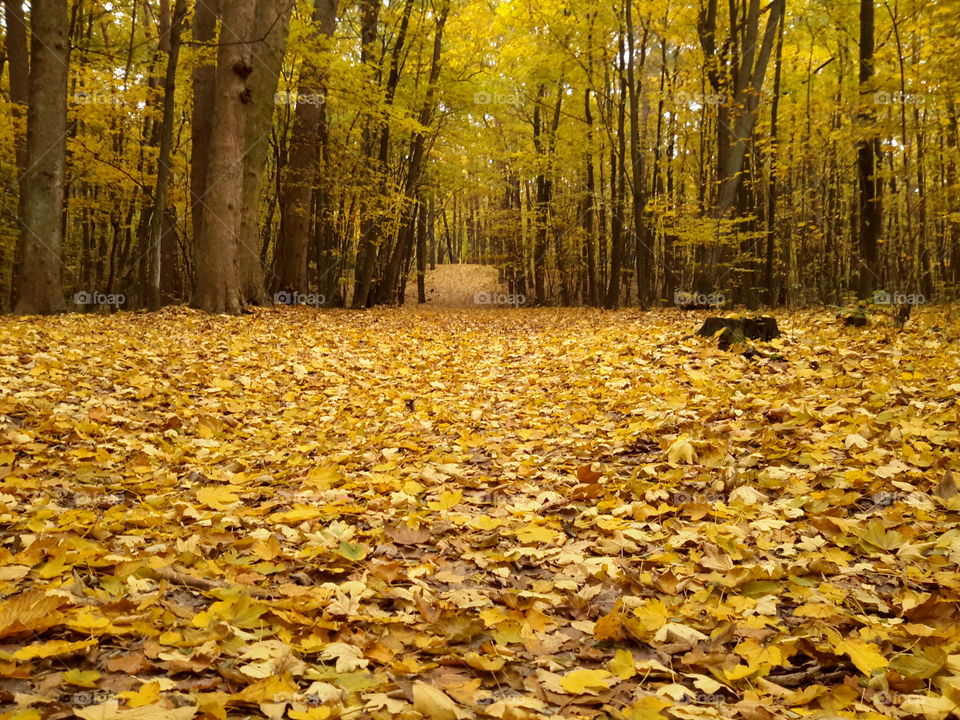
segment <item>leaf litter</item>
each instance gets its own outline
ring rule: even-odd
[[[585,310],[312,312],[304,309],[258,310],[243,318],[211,317],[192,311],[2,320],[0,362],[0,718],[184,719],[255,716],[301,720],[332,718],[655,718],[894,717],[939,720],[956,714],[960,697],[960,495],[958,322],[951,308],[926,310],[906,333],[845,328],[824,311],[783,314],[784,336],[747,358],[691,336],[697,319],[678,311],[603,313]]]

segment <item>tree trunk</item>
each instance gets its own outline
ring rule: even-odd
[[[770,167],[769,175],[766,240],[764,283],[766,304],[772,307],[776,302],[774,281],[777,199],[778,187],[777,183],[778,163],[777,152],[779,108],[780,102],[782,67],[782,55],[785,19],[785,11],[781,16],[777,39],[770,132],[770,145],[768,149]]]
[[[194,246],[198,243],[202,235],[204,195],[207,188],[207,177],[210,154],[214,92],[217,72],[215,56],[201,56],[193,72],[193,107],[191,123],[192,137],[190,165],[191,173],[191,216]],[[192,30],[193,42],[202,45],[215,41],[220,0],[205,0],[196,5]]]
[[[202,195],[202,231],[196,246],[196,283],[193,306],[214,313],[240,314],[243,309],[243,298],[239,270],[238,242],[241,225],[245,136],[247,115],[251,96],[249,81],[253,69],[250,43],[256,14],[256,0],[232,0],[224,6],[220,35],[212,120],[216,133],[211,133],[207,182]]]
[[[34,0],[31,4],[31,44],[27,150],[28,165],[24,178],[21,226],[23,255],[18,278],[18,299],[14,309],[17,314],[48,314],[62,311],[64,307],[61,274],[62,216],[66,158],[68,65],[69,55],[67,6],[62,0]]]
[[[241,223],[238,249],[240,278],[244,302],[261,306],[272,304],[265,289],[263,267],[260,257],[260,213],[263,178],[270,148],[269,137],[272,129],[277,90],[285,50],[293,4],[293,0],[257,0],[255,31],[265,35],[251,46],[253,72],[248,81],[251,99],[247,107]]]
[[[627,94],[626,80],[623,70],[624,42],[621,31],[618,52],[619,62],[620,90],[617,105],[618,116],[617,125],[617,145],[616,149],[611,145],[610,155],[611,173],[611,242],[609,280],[604,305],[608,309],[615,309],[620,305],[621,277],[624,264],[625,248],[623,232],[623,220],[626,143],[625,126]]]
[[[274,262],[274,277],[272,285],[274,291],[307,292],[307,253],[309,242],[310,219],[318,165],[320,158],[319,132],[325,111],[324,82],[321,71],[311,63],[305,62],[301,74],[300,84],[292,134],[290,158],[281,179],[281,230]],[[313,18],[316,28],[315,37],[331,38],[335,30],[338,0],[315,0]]]
[[[746,21],[747,30],[732,99],[732,144],[720,174],[721,186],[717,203],[717,215],[722,218],[733,206],[742,182],[742,173],[748,147],[757,119],[760,96],[767,67],[786,0],[773,0],[759,51],[756,46],[759,38],[760,0],[750,0],[749,12]]]
[[[156,186],[149,231],[150,269],[150,283],[148,295],[148,307],[156,312],[163,303],[161,288],[161,278],[163,274],[163,263],[165,259],[163,249],[163,238],[166,232],[167,202],[168,189],[171,173],[170,160],[172,152],[175,108],[176,75],[181,45],[181,33],[184,19],[188,10],[186,0],[177,0],[168,32],[161,34],[160,48],[167,53],[167,63],[164,84],[163,112],[160,133]],[[164,3],[166,12],[169,13],[169,5]]]
[[[356,309],[366,308],[371,286],[376,258],[378,223],[375,214],[382,210],[365,194],[361,206],[360,237],[358,243],[352,306]],[[377,38],[377,25],[380,7],[380,0],[361,0],[361,64],[369,67],[376,63],[374,44]],[[363,131],[361,153],[372,163],[376,162],[377,145],[374,118],[369,117]],[[383,168],[377,168],[382,174]]]
[[[879,239],[882,228],[882,218],[880,164],[882,160],[875,131],[872,131],[857,143],[859,230],[859,296],[864,299],[871,296],[878,286],[879,276]],[[859,117],[861,125],[873,126],[873,113],[865,108],[870,94],[870,82],[874,74],[873,56],[874,52],[874,9],[873,0],[860,0],[860,31],[859,78],[861,111]]]
[[[19,216],[24,217],[23,201],[25,196],[24,184],[28,161],[25,120],[29,101],[30,75],[26,21],[24,16],[22,0],[5,0],[5,14],[7,57],[9,70],[11,110],[15,126],[14,144],[19,192]],[[17,236],[9,281],[9,307],[14,307],[16,303],[16,280],[22,255],[23,232]]]
[[[638,293],[638,302],[641,308],[646,308],[650,299],[651,283],[651,276],[653,269],[653,251],[647,238],[644,223],[645,193],[645,170],[640,137],[640,111],[639,96],[642,86],[642,75],[644,71],[647,45],[646,31],[641,41],[639,69],[637,67],[633,16],[632,12],[632,0],[626,0],[625,8],[627,39],[627,57],[626,64],[630,111],[630,150],[632,179],[632,213],[637,256],[636,260]],[[636,78],[638,69],[641,77]]]

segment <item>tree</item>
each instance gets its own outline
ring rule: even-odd
[[[34,0],[31,4],[30,70],[27,149],[27,168],[24,174],[21,227],[22,239],[22,256],[18,280],[19,295],[14,309],[17,314],[48,314],[62,311],[64,307],[61,274],[62,214],[63,210],[66,155],[67,113],[67,86],[69,54],[67,5],[61,0]]]
[[[15,153],[20,217],[24,216],[22,203],[26,194],[24,186],[28,161],[26,134],[23,130],[29,101],[30,82],[29,54],[27,29],[22,0],[5,0],[6,52],[9,70],[10,96],[12,116],[16,124],[13,137]],[[10,291],[10,308],[16,304],[16,278],[21,257],[23,232],[18,237],[11,264]]]
[[[873,114],[867,108],[867,103],[872,100],[871,81],[873,76],[874,32],[875,15],[873,0],[860,0],[860,11],[859,81],[861,110],[859,119],[863,136],[857,142],[859,269],[859,296],[866,299],[878,288],[878,263],[879,239],[882,229],[882,207],[881,203],[882,181],[880,177],[880,167],[882,160],[879,148],[879,138],[870,130]]]
[[[241,229],[246,124],[251,97],[250,76],[253,71],[251,42],[257,10],[257,0],[232,0],[223,7],[213,102],[212,125],[217,131],[210,134],[207,174],[201,201],[201,233],[196,240],[196,280],[192,305],[208,312],[239,314],[244,306],[239,264],[238,241]]]
[[[186,0],[176,0],[172,20],[169,20],[169,0],[161,2],[161,50],[167,54],[167,62],[164,80],[163,110],[159,144],[157,178],[149,229],[150,273],[150,284],[148,296],[148,304],[151,310],[158,310],[165,301],[169,301],[172,288],[167,287],[167,298],[163,297],[162,280],[164,276],[164,243],[170,240],[169,226],[166,222],[168,189],[171,175],[171,158],[174,124],[176,81],[176,74],[180,55],[182,26],[187,12]],[[170,278],[171,270],[168,266],[166,276]]]
[[[309,57],[304,62],[301,72],[291,142],[290,160],[283,172],[281,190],[281,207],[282,219],[275,258],[273,286],[274,291],[307,292],[307,260],[311,212],[313,205],[318,166],[320,162],[320,129],[326,109],[326,97],[322,72],[313,58]],[[332,37],[335,27],[339,0],[315,0],[313,18],[315,39]]]

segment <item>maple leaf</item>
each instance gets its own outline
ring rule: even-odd
[[[570,694],[579,695],[586,693],[595,694],[595,691],[608,689],[611,673],[605,670],[593,670],[579,669],[566,674],[562,678],[560,683],[564,691]]]

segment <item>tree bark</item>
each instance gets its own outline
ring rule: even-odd
[[[245,136],[248,109],[251,101],[250,78],[252,71],[251,39],[256,15],[256,0],[230,0],[224,7],[219,44],[212,122],[216,132],[211,134],[209,141],[210,155],[201,213],[202,231],[196,246],[196,284],[193,301],[195,307],[213,313],[241,314],[243,307],[243,294],[240,280],[238,246],[241,223]]]
[[[186,0],[177,0],[167,34],[163,32],[160,39],[161,49],[168,54],[164,84],[163,114],[161,123],[156,186],[149,231],[150,267],[150,284],[148,296],[148,308],[157,311],[164,302],[161,291],[161,279],[163,272],[164,257],[163,248],[163,238],[166,231],[167,201],[168,189],[171,173],[170,161],[172,149],[175,112],[176,75],[179,59],[182,26],[188,9]]]
[[[215,55],[200,57],[193,73],[193,107],[191,123],[192,139],[190,164],[191,172],[191,217],[194,246],[198,243],[202,235],[204,195],[207,185],[207,175],[210,156],[210,143],[212,128],[213,102],[217,71]],[[192,31],[193,41],[201,45],[211,43],[216,39],[216,25],[219,14],[220,0],[205,0],[196,5]]]
[[[34,0],[31,5],[31,34],[27,153],[27,170],[24,176],[21,226],[23,255],[18,278],[18,299],[14,309],[17,314],[51,314],[64,310],[61,274],[62,216],[66,159],[68,62],[69,54],[67,5],[61,0]]]
[[[321,71],[306,61],[301,74],[298,97],[306,99],[296,105],[289,162],[284,170],[281,182],[281,228],[274,264],[274,276],[272,287],[274,291],[307,292],[307,255],[309,240],[310,219],[320,154],[319,133],[325,112],[324,81]],[[335,30],[338,0],[315,0],[313,19],[316,29],[314,37],[332,37]]]
[[[7,57],[9,71],[11,110],[15,126],[14,145],[19,193],[19,215],[23,218],[24,182],[28,163],[26,135],[26,119],[29,100],[30,74],[26,20],[24,14],[22,0],[5,0],[5,14]],[[17,237],[11,268],[9,291],[9,307],[14,307],[17,299],[16,294],[18,270],[22,255],[23,235],[21,232]]]
[[[375,216],[381,210],[372,199],[365,195],[361,203],[360,237],[358,243],[352,304],[352,308],[359,309],[366,308],[372,282],[376,258],[378,222]],[[361,64],[372,68],[375,62],[374,44],[377,38],[377,25],[380,7],[380,0],[361,0]],[[364,127],[361,145],[361,152],[371,163],[375,163],[377,155],[376,126],[371,116]],[[377,168],[382,174],[385,169]]]
[[[878,286],[879,274],[879,239],[882,227],[881,180],[879,171],[882,160],[875,131],[859,141],[857,147],[859,230],[859,296],[864,299],[871,296]],[[874,52],[874,9],[873,0],[860,0],[860,31],[859,78],[861,109],[859,120],[862,125],[873,126],[873,113],[865,108],[870,92],[871,80],[874,74],[873,56]]]
[[[276,97],[294,0],[258,0],[256,12],[255,32],[265,35],[252,44],[251,51],[253,70],[248,81],[251,100],[247,107],[241,223],[238,249],[241,287],[245,303],[262,306],[272,304],[265,288],[263,267],[260,257],[260,213],[263,178],[270,148],[269,137],[272,128]]]

